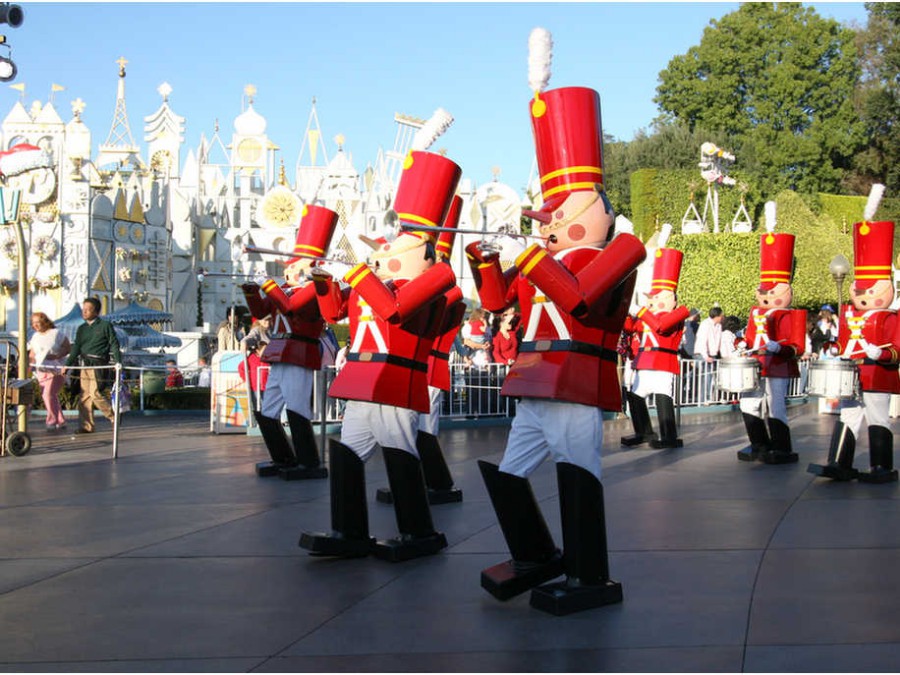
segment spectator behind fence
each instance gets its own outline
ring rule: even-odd
[[[175,360],[170,359],[165,362],[166,370],[165,388],[168,389],[179,388],[184,386],[184,379],[182,374],[178,368]]]
[[[59,393],[66,378],[60,371],[71,348],[68,338],[56,328],[54,324],[44,312],[34,312],[31,317],[31,325],[35,332],[28,344],[29,356],[40,387],[47,414],[45,425],[48,431],[64,430],[67,425],[59,399]]]
[[[241,349],[241,339],[245,336],[236,312],[236,308],[232,306],[226,310],[226,319],[220,323],[217,329],[217,341],[218,351],[237,351]]]
[[[198,387],[202,387],[207,388],[211,387],[211,370],[208,364],[208,361],[206,357],[198,357],[198,371],[196,385]]]
[[[485,317],[485,311],[481,308],[476,308],[471,311],[469,319],[464,323],[461,332],[464,345],[470,350],[469,354],[473,365],[482,367],[491,362],[491,342],[490,329]]]
[[[270,314],[258,319],[254,319],[248,334],[241,340],[241,344],[246,350],[248,341],[252,340],[257,343],[268,344],[271,339],[272,316]]]
[[[741,319],[736,316],[730,315],[723,318],[722,323],[722,330],[720,344],[720,358],[729,358],[737,355],[737,336],[741,328]]]
[[[112,382],[112,370],[108,368],[94,368],[90,366],[110,366],[110,359],[116,363],[121,363],[121,355],[119,343],[111,324],[99,318],[101,303],[97,297],[87,297],[82,304],[82,315],[85,322],[78,327],[73,345],[62,373],[66,373],[68,367],[79,365],[84,366],[80,371],[80,386],[81,390],[78,403],[79,419],[79,427],[75,433],[93,433],[95,429],[93,406],[97,407],[110,422],[114,422],[114,414],[110,401],[102,394],[103,382]]]
[[[680,349],[680,353],[683,358],[694,359],[694,351],[696,335],[700,322],[700,312],[696,308],[692,308],[686,321]]]
[[[515,362],[518,354],[518,341],[517,328],[519,324],[519,316],[513,308],[508,308],[501,314],[495,316],[492,322],[491,333],[493,362],[501,364],[510,365]]]

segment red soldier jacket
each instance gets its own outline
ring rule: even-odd
[[[457,286],[446,293],[444,302],[446,307],[440,333],[433,343],[428,362],[428,384],[444,391],[450,391],[451,385],[449,362],[449,355],[456,337],[460,330],[462,319],[466,311],[466,306],[462,299],[462,292]]]
[[[290,364],[316,370],[321,369],[321,355],[319,339],[324,327],[324,321],[319,311],[314,285],[310,283],[296,287],[280,287],[271,278],[262,285],[262,296],[258,285],[254,283],[241,285],[252,316],[259,318],[271,313],[273,320],[272,337],[262,357],[262,362]]]
[[[670,312],[656,313],[649,312],[646,306],[640,309],[636,318],[626,317],[624,331],[632,333],[641,332],[640,348],[633,366],[636,370],[652,370],[670,372],[677,375],[680,371],[678,352],[684,329],[684,322],[689,314],[688,308],[680,305]]]
[[[555,257],[542,247],[533,244],[517,258],[516,265],[504,273],[496,256],[485,259],[474,242],[466,248],[483,306],[492,312],[500,311],[518,299],[526,329],[517,360],[508,373],[501,391],[502,395],[563,401],[599,407],[606,410],[621,410],[621,391],[617,369],[617,345],[636,278],[635,270],[647,253],[637,237],[622,233],[603,249],[584,247],[565,250]]]
[[[898,362],[900,355],[900,319],[894,310],[876,310],[860,311],[849,305],[840,318],[838,341],[842,357],[857,360],[861,387],[863,391],[900,394],[900,374],[898,374]],[[864,350],[867,345],[874,345],[882,348],[882,354],[878,361],[874,361],[865,356]]]
[[[799,377],[798,357],[804,353],[806,336],[806,310],[801,310],[772,308],[768,309],[755,306],[751,311],[744,339],[749,349],[756,350],[754,355],[760,363],[761,367],[760,375],[764,377],[787,378]],[[776,353],[770,353],[765,350],[765,345],[770,341],[780,342],[781,350]]]
[[[316,279],[315,284],[320,309],[325,319],[332,323],[349,316],[352,341],[345,364],[332,384],[328,394],[336,398],[366,401],[410,409],[425,413],[430,411],[430,399],[428,393],[428,364],[433,344],[439,333],[447,303],[456,281],[450,265],[436,264],[414,279],[383,282],[362,262],[345,276],[351,287],[342,289],[333,279]]]

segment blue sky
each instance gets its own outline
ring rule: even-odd
[[[528,115],[527,42],[530,29],[540,25],[553,33],[554,45],[551,87],[585,85],[600,91],[604,131],[626,141],[658,114],[653,102],[658,74],[672,58],[698,43],[709,21],[737,9],[738,2],[603,3],[40,3],[24,2],[25,20],[19,29],[3,28],[19,71],[16,83],[26,83],[25,104],[48,100],[53,83],[66,87],[55,95],[54,104],[65,122],[71,118],[70,102],[79,97],[87,103],[83,118],[93,132],[93,147],[106,140],[113,118],[119,56],[127,58],[127,112],[135,141],[143,145],[143,119],[162,103],[156,88],[164,81],[171,85],[170,106],[187,120],[185,144],[195,149],[202,134],[211,137],[217,117],[223,141],[230,142],[234,118],[241,112],[244,85],[256,85],[255,110],[268,119],[268,134],[292,176],[314,96],[329,158],[337,151],[333,138],[341,133],[359,171],[375,160],[379,146],[390,150],[395,137],[394,112],[426,118],[439,106],[448,110],[456,121],[432,149],[444,148],[477,185],[491,180],[494,167],[500,169],[500,180],[523,189],[531,169],[533,146]],[[810,3],[822,16],[865,24],[864,3]],[[4,114],[21,94],[0,84],[0,109]]]

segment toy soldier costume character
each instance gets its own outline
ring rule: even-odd
[[[851,305],[845,308],[840,318],[837,352],[842,358],[856,360],[861,394],[859,399],[841,401],[840,418],[833,431],[826,466],[810,464],[808,469],[811,473],[842,481],[858,478],[861,482],[884,483],[897,481],[898,475],[893,463],[893,436],[889,424],[890,396],[900,393],[900,376],[898,372],[900,357],[900,319],[896,311],[888,309],[894,298],[891,261],[893,249],[894,223],[890,221],[869,221],[876,209],[884,186],[877,185],[872,191],[865,221],[854,225],[854,282],[851,288]],[[868,426],[870,472],[859,472],[853,468],[855,449],[865,419]]]
[[[760,365],[759,384],[755,390],[741,395],[740,407],[751,446],[736,452],[740,461],[762,461],[768,464],[796,463],[798,455],[793,452],[787,414],[786,397],[791,378],[799,377],[798,357],[805,351],[806,327],[806,310],[791,310],[794,235],[774,232],[775,222],[775,203],[770,201],[766,206],[766,234],[761,235],[760,252],[760,283],[756,292],[757,305],[752,307],[744,339],[738,346],[754,354]]]
[[[635,375],[631,390],[627,394],[629,411],[635,435],[621,438],[621,445],[631,447],[647,442],[654,448],[675,448],[684,445],[678,437],[674,403],[675,380],[680,371],[679,348],[684,330],[684,322],[690,313],[686,306],[677,306],[676,292],[683,260],[683,252],[665,247],[665,242],[671,229],[671,224],[665,224],[655,256],[651,286],[646,305],[640,309],[635,317],[629,316],[625,321],[624,332],[640,334],[640,347],[633,366]],[[654,434],[645,398],[650,394],[654,394],[660,430],[659,439]]]
[[[272,279],[257,283],[242,284],[242,289],[252,315],[257,319],[270,314],[273,318],[272,335],[261,361],[271,365],[260,412],[253,408],[256,420],[272,461],[257,464],[256,471],[259,476],[279,475],[286,480],[328,477],[327,469],[322,465],[311,422],[313,381],[316,371],[322,369],[320,338],[324,325],[317,301],[314,285],[306,275],[309,269],[317,263],[313,258],[325,255],[337,222],[337,214],[331,210],[317,205],[305,205],[294,247],[295,257],[286,263],[284,284],[280,286]],[[291,435],[290,442],[281,423],[281,413],[285,408]]]
[[[343,278],[351,287],[342,289],[329,275],[313,271],[321,310],[330,323],[349,316],[352,342],[346,363],[331,386],[329,395],[347,400],[340,442],[332,441],[330,447],[332,532],[302,534],[299,545],[318,555],[352,557],[372,554],[393,561],[433,554],[447,546],[445,535],[434,530],[416,443],[419,414],[429,412],[428,359],[447,304],[447,292],[456,287],[456,279],[449,265],[435,263],[433,239],[425,232],[405,231],[392,242],[384,242],[372,256],[374,270],[364,263],[354,266]],[[402,225],[439,226],[444,220],[462,171],[455,163],[440,155],[412,150],[406,161],[393,206]],[[378,444],[382,447],[400,536],[374,543],[369,535],[364,466]],[[457,288],[455,300],[462,297]]]
[[[535,98],[529,104],[544,203],[540,211],[523,211],[537,222],[547,246],[531,245],[516,260],[515,266],[503,273],[496,251],[482,250],[477,242],[466,248],[483,307],[498,312],[518,300],[526,327],[518,358],[507,375],[501,394],[521,398],[500,466],[479,460],[484,482],[513,559],[482,571],[482,587],[502,601],[564,574],[567,580],[533,589],[531,605],[558,615],[621,601],[621,585],[609,579],[601,471],[602,411],[622,409],[616,350],[639,265],[647,253],[638,238],[624,233],[611,240],[615,216],[603,189],[600,101],[597,91],[577,86],[541,92],[547,80],[531,77]],[[557,465],[564,552],[557,550],[527,478],[550,455]],[[533,54],[539,48],[549,61],[550,35],[542,29],[534,30],[530,39]]]
[[[430,402],[430,412],[419,414],[419,424],[416,440],[416,446],[422,466],[429,504],[442,504],[462,501],[462,491],[456,487],[442,451],[438,437],[440,416],[445,392],[451,390],[451,381],[449,365],[449,355],[460,329],[460,324],[467,308],[461,298],[452,301],[448,295],[446,309],[438,335],[435,340],[428,359],[428,387]],[[449,263],[462,206],[462,198],[455,194],[443,225],[446,231],[439,233],[435,246],[438,263]],[[392,503],[393,497],[389,489],[381,488],[375,493],[379,502]],[[456,288],[447,292],[456,298]]]

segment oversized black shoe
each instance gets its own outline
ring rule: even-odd
[[[565,580],[540,586],[532,591],[530,602],[532,607],[559,616],[623,601],[622,584],[609,579],[609,571],[603,490],[601,482],[587,470],[572,464],[561,462],[557,464],[557,470],[563,539]]]
[[[271,418],[263,415],[254,409],[254,416],[261,434],[272,461],[256,463],[256,474],[261,477],[277,476],[281,470],[296,466],[297,462],[290,443],[280,419]]]
[[[399,533],[397,537],[377,541],[373,553],[376,557],[393,562],[399,562],[419,557],[435,554],[447,546],[446,536],[442,533],[435,531],[427,498],[424,478],[419,457],[400,449],[384,447],[383,452]]]
[[[858,477],[860,482],[876,484],[892,483],[898,481],[898,472],[893,467],[893,435],[890,429],[880,426],[869,425],[870,464],[871,468],[869,472],[859,472]]]
[[[634,447],[654,440],[655,436],[646,402],[644,398],[637,395],[632,392],[627,392],[626,396],[628,403],[628,408],[634,431],[634,435],[622,437],[620,441],[621,445],[625,447]]]
[[[753,462],[761,459],[764,454],[770,450],[771,443],[765,421],[761,418],[747,413],[742,413],[742,415],[750,444],[750,446],[737,452],[737,458],[741,461]]]
[[[376,541],[369,534],[367,506],[365,494],[365,465],[358,455],[345,445],[332,439],[329,446],[332,532],[326,533],[302,533],[299,542],[299,546],[309,551],[311,555],[350,558],[368,556],[372,551]]]
[[[678,437],[677,424],[674,403],[672,397],[660,394],[655,394],[656,406],[660,436],[659,439],[654,438],[650,442],[650,446],[655,449],[674,448],[683,447],[683,441]]]
[[[826,465],[809,463],[807,470],[810,473],[837,481],[849,481],[858,477],[858,471],[853,466],[855,451],[855,436],[847,426],[838,421],[833,430]]]
[[[789,426],[782,421],[775,418],[768,418],[768,424],[772,448],[761,456],[762,461],[767,464],[791,464],[798,462],[798,454],[792,451],[792,446]]]
[[[423,471],[427,492],[428,503],[432,505],[461,502],[463,498],[462,491],[455,486],[438,439],[435,435],[421,431],[417,433],[416,445]],[[387,504],[393,504],[393,495],[389,488],[379,488],[376,493],[376,501]]]
[[[512,559],[493,566],[481,571],[481,586],[498,600],[507,600],[563,574],[564,566],[560,550],[556,547],[535,497],[528,479],[500,471],[497,465],[479,459],[478,464]]]
[[[294,411],[287,409],[287,417],[291,433],[293,453],[297,463],[293,466],[282,468],[279,472],[279,476],[284,480],[295,480],[322,479],[328,477],[328,471],[322,464],[320,458],[314,432],[310,420]]]

